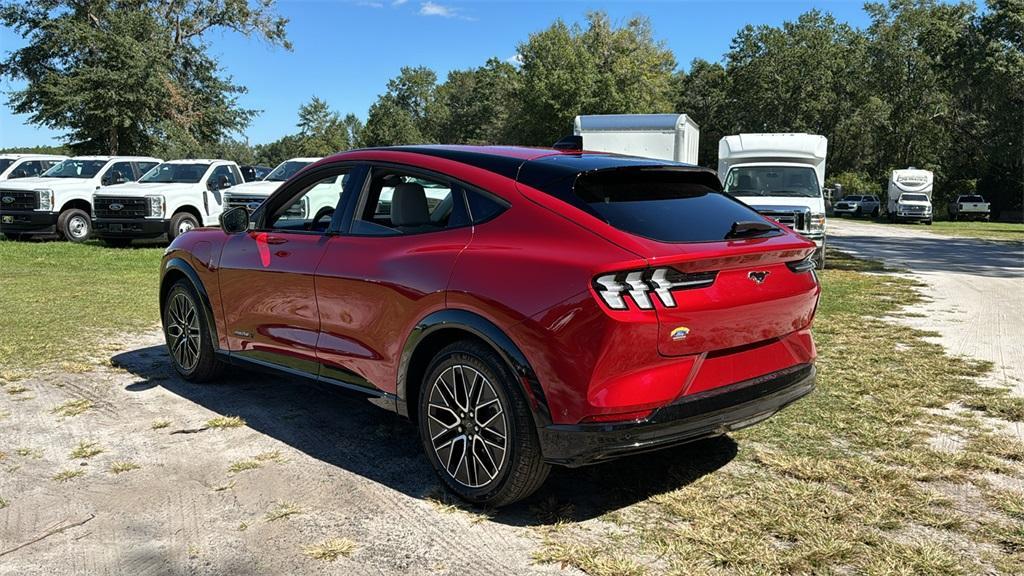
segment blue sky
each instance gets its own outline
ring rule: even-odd
[[[746,24],[779,24],[815,7],[832,13],[839,19],[863,28],[868,23],[860,1],[777,2],[739,1],[699,2],[695,1],[545,2],[540,1],[360,0],[279,0],[279,11],[291,20],[287,32],[295,47],[291,52],[234,34],[213,33],[209,38],[213,53],[227,74],[250,90],[240,98],[241,105],[263,111],[244,133],[252,144],[268,142],[295,131],[297,107],[314,95],[327,100],[336,111],[365,117],[368,108],[403,65],[425,65],[435,70],[442,81],[447,71],[481,65],[488,57],[512,58],[517,44],[558,18],[571,22],[583,20],[587,10],[604,10],[618,23],[638,14],[652,19],[656,36],[671,48],[682,67],[697,57],[718,61],[727,50],[735,32]],[[26,117],[13,115],[6,104],[0,104],[0,147],[58,143],[60,133],[25,124]],[[20,48],[24,41],[10,30],[0,27],[0,52]],[[3,78],[0,89],[6,92],[19,86]]]

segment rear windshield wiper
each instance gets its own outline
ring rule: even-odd
[[[726,239],[735,238],[755,237],[764,235],[774,232],[778,229],[767,222],[759,221],[735,221],[732,225],[730,231],[725,237]]]

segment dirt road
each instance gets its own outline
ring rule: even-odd
[[[936,339],[952,353],[994,362],[993,382],[1011,387],[1024,396],[1024,244],[944,236],[932,233],[923,225],[881,225],[832,217],[829,222],[829,245],[854,255],[879,260],[892,267],[907,270],[927,286],[922,291],[931,301],[907,311],[919,314],[905,317],[903,321],[915,327],[936,332]],[[1024,429],[1017,432],[1024,438]]]

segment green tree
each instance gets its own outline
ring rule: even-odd
[[[366,147],[422,143],[434,141],[428,114],[430,110],[436,111],[434,104],[437,89],[436,82],[436,74],[427,67],[402,67],[399,75],[388,82],[386,91],[370,108],[366,123],[362,128],[360,138],[360,145]]]
[[[439,143],[472,144],[503,144],[512,142],[512,122],[516,108],[516,97],[519,87],[519,73],[515,66],[491,57],[484,66],[472,69],[451,72],[444,83],[437,88],[435,99],[427,110],[431,132]]]
[[[697,122],[700,128],[698,162],[705,166],[717,168],[718,144],[722,137],[735,133],[733,100],[729,86],[729,77],[725,69],[721,64],[708,62],[701,59],[697,59],[692,62],[688,73],[680,71],[677,75],[676,111],[687,114]]]
[[[299,120],[297,125],[304,155],[321,157],[336,153],[350,148],[349,130],[339,114],[331,109],[325,101],[314,96],[311,100],[300,107],[298,114]]]
[[[221,75],[215,61],[208,56],[204,36],[214,29],[231,30],[247,35],[259,35],[271,43],[289,46],[284,35],[286,20],[273,14],[273,0],[261,0],[251,7],[248,0],[46,0],[27,3],[0,1],[0,22],[28,39],[27,46],[9,53],[0,63],[0,75],[27,83],[23,89],[10,92],[8,102],[15,113],[28,114],[31,122],[66,132],[65,139],[74,152],[149,153],[160,142],[172,140],[185,150],[197,150],[246,125],[255,112],[238,107],[236,97],[245,90]]]
[[[577,25],[569,26],[559,19],[548,29],[530,35],[528,40],[518,46],[518,56],[521,63],[521,79],[517,100],[524,113],[519,115],[515,124],[517,141],[528,144],[549,145],[571,130],[573,117],[579,114],[672,112],[674,55],[662,43],[654,40],[650,22],[645,18],[632,18],[623,27],[615,28],[604,12],[592,12],[587,15],[587,29]]]

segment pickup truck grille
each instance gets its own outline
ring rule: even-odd
[[[838,203],[837,205],[836,203],[836,208],[841,209],[846,209],[850,208],[850,205],[846,203]]]
[[[771,209],[759,209],[755,206],[759,213],[798,232],[807,232],[808,228],[807,215],[805,211],[790,211]]]
[[[250,207],[250,211],[252,211],[251,204],[260,205],[265,199],[265,197],[261,196],[238,195],[234,194],[228,194],[225,201],[227,209],[233,208],[241,206]]]
[[[925,208],[926,207],[913,205],[911,206],[905,206],[901,209],[906,212],[924,212]]]
[[[98,218],[145,218],[148,213],[147,198],[115,197],[94,197],[94,215]]]
[[[33,210],[38,208],[38,195],[33,191],[11,190],[0,190],[0,209],[7,210]]]

